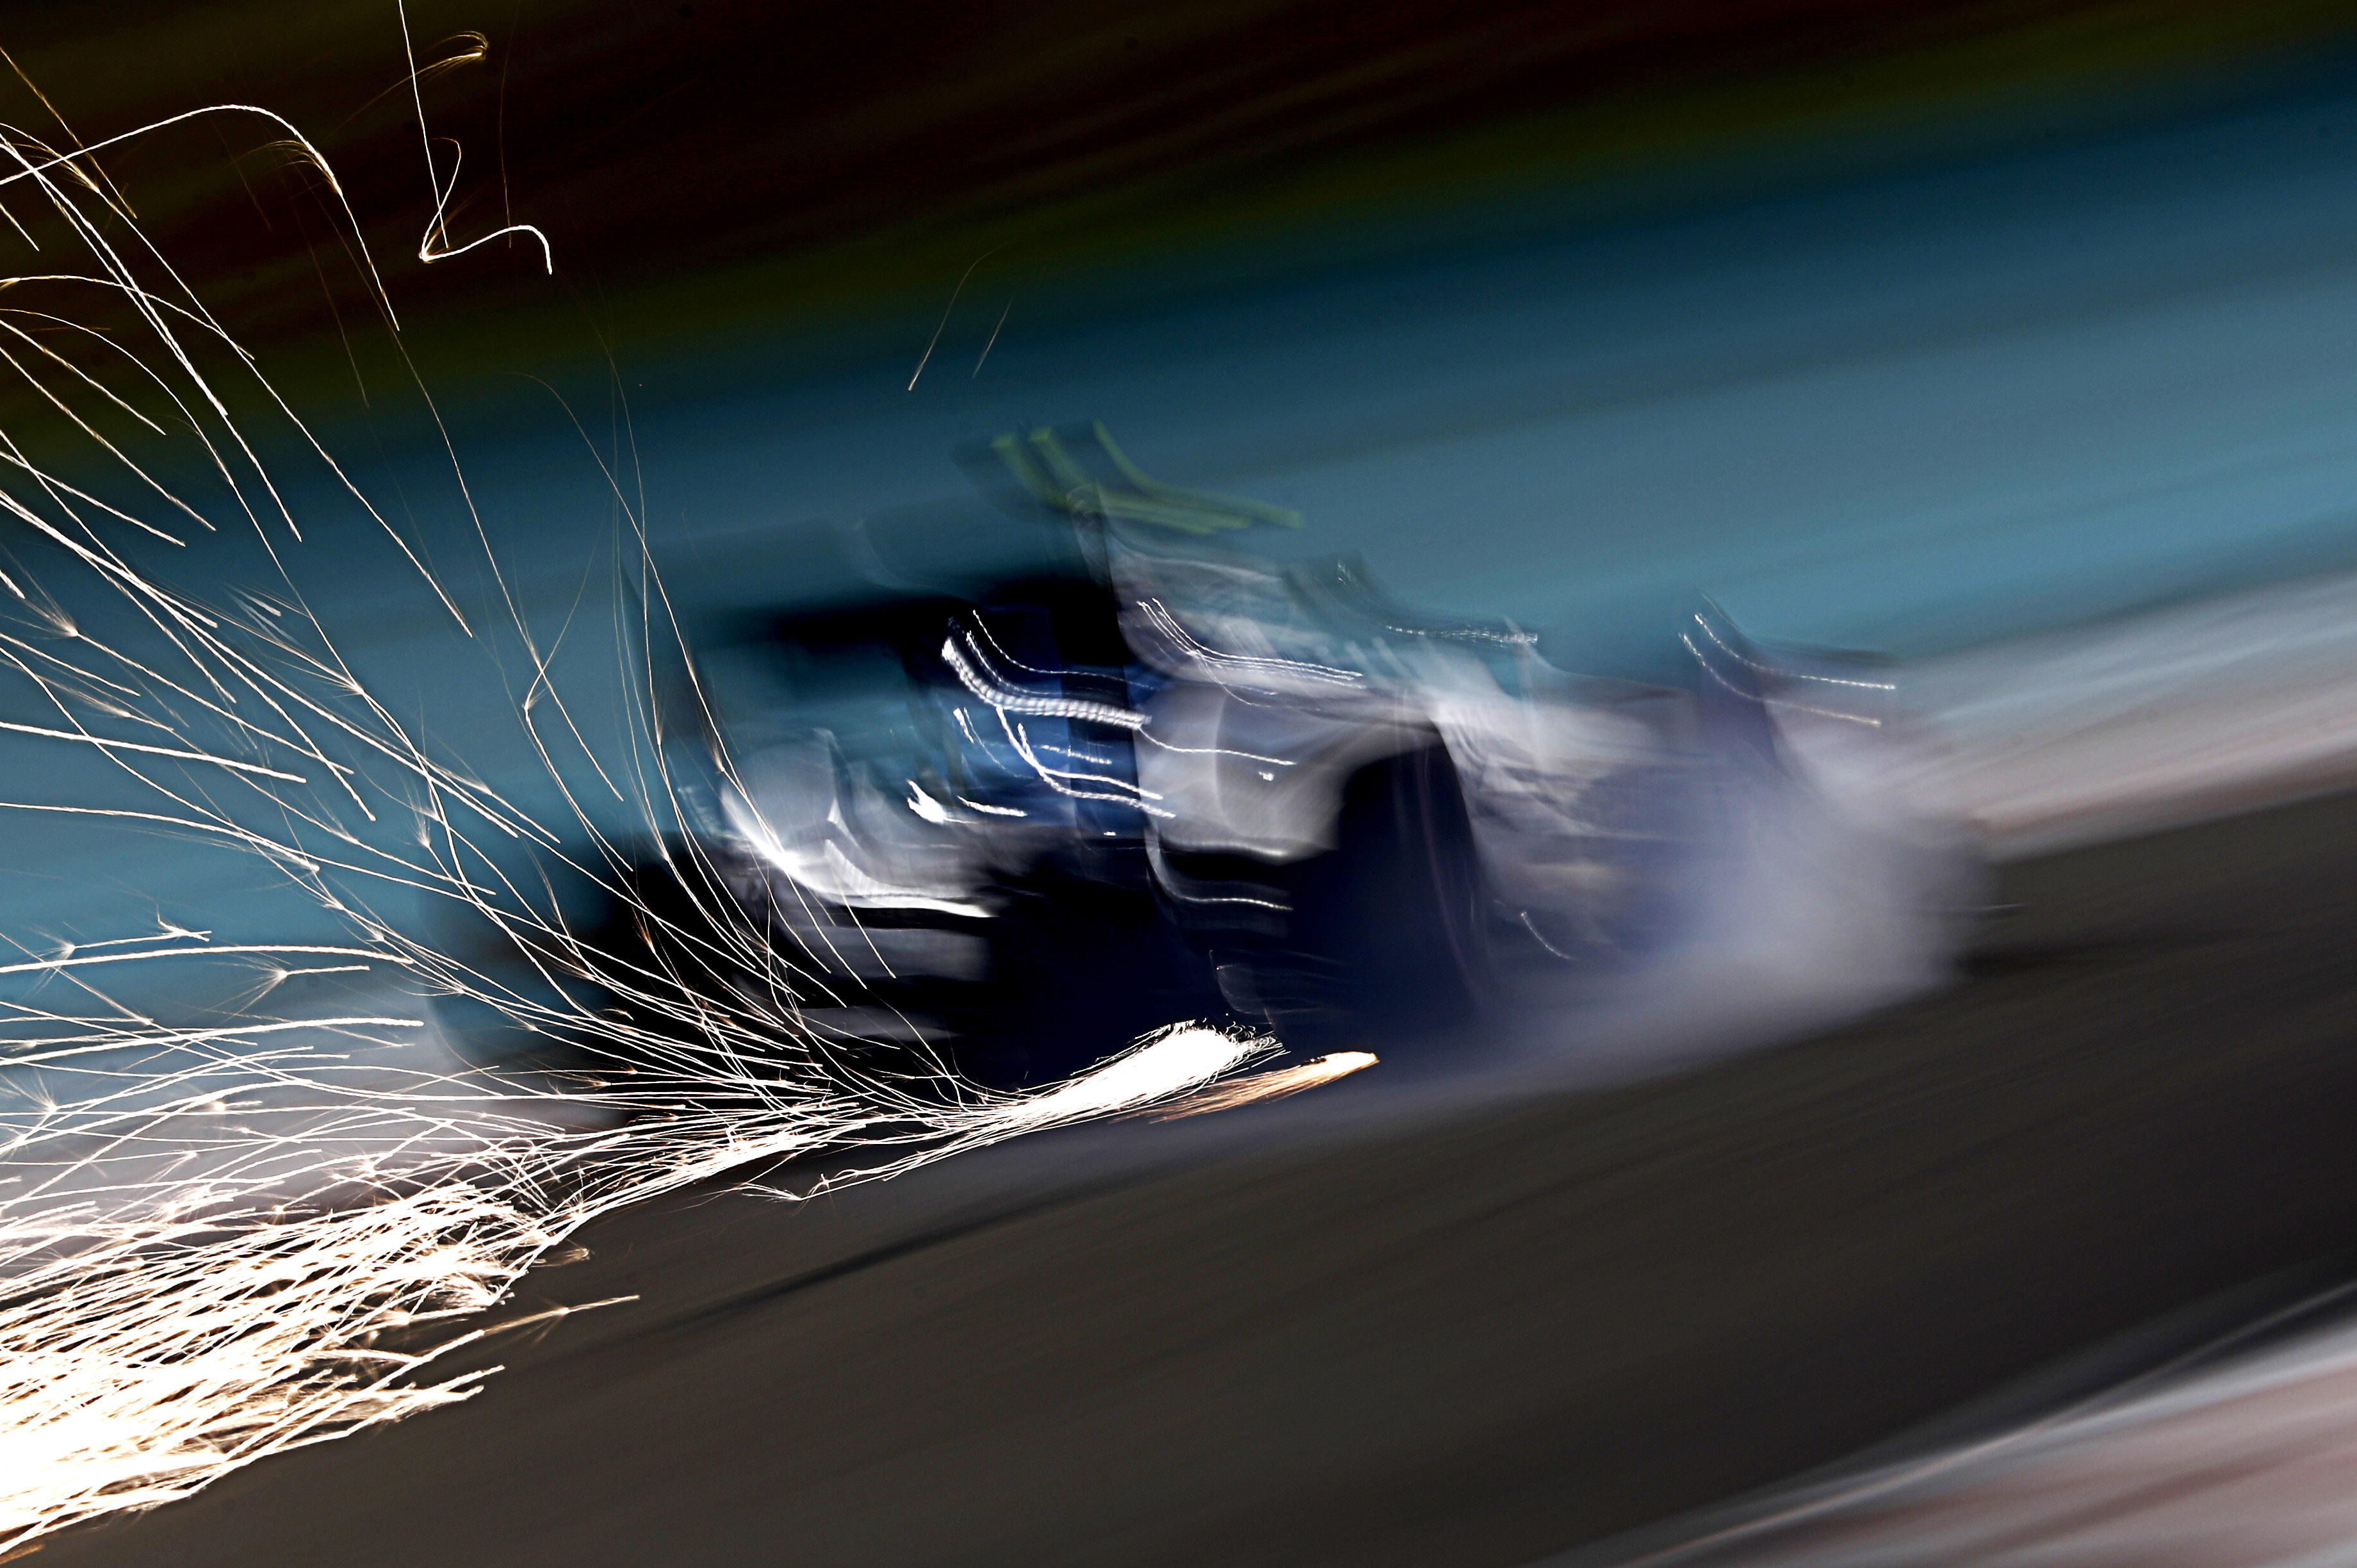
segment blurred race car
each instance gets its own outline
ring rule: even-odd
[[[812,1036],[861,1059],[1009,1089],[1059,1079],[1177,1020],[1230,1021],[1266,1029],[1297,1052],[1461,1044],[1474,1026],[1557,1006],[1708,939],[1767,802],[1813,794],[1794,763],[1794,728],[1875,730],[1891,684],[1865,661],[1761,651],[1704,604],[1681,631],[1694,678],[1684,688],[1577,676],[1552,667],[1520,628],[1424,618],[1385,598],[1352,559],[1285,561],[1221,547],[1220,535],[1293,522],[1281,509],[1154,482],[1097,426],[1002,437],[991,448],[1003,504],[1063,534],[1063,565],[946,592],[896,592],[767,618],[753,634],[703,649],[675,683],[672,732],[690,735],[690,843],[649,857],[599,940],[617,961],[718,1001],[787,1006]],[[717,910],[758,934],[762,963],[693,934]]]

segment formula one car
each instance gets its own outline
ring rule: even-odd
[[[654,1029],[694,1011],[681,997],[789,1011],[798,1029],[858,1058],[1006,1089],[1057,1080],[1178,1019],[1240,1021],[1307,1053],[1460,1038],[1478,1022],[1551,1005],[1703,939],[1751,799],[1795,787],[1778,736],[1784,720],[1871,725],[1888,685],[1859,667],[1763,654],[1705,604],[1683,630],[1695,680],[1684,689],[1580,677],[1552,668],[1520,628],[1423,618],[1383,596],[1352,559],[1286,562],[1218,547],[1220,534],[1286,525],[1282,510],[1152,481],[1098,427],[1002,437],[991,449],[1003,504],[1063,533],[1061,566],[940,592],[899,592],[777,615],[698,655],[673,682],[673,733],[686,733],[690,842],[649,855],[595,941],[611,962],[678,991],[660,1005],[608,1002]],[[718,910],[756,941],[702,940]]]

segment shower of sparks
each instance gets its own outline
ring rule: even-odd
[[[0,699],[27,711],[9,744],[73,756],[113,780],[102,797],[37,799],[54,769],[20,767],[0,808],[221,845],[274,867],[347,928],[340,941],[226,942],[160,921],[154,934],[68,946],[27,937],[4,972],[34,988],[0,1003],[0,1554],[78,1520],[177,1498],[254,1459],[468,1397],[483,1372],[440,1373],[436,1359],[478,1336],[443,1326],[499,1302],[524,1271],[597,1216],[766,1157],[861,1147],[860,1181],[1038,1129],[1200,1098],[1275,1047],[1198,1026],[1168,1030],[1068,1083],[1021,1095],[987,1091],[942,1069],[877,1073],[805,1024],[801,1006],[823,983],[791,967],[700,860],[651,676],[632,670],[626,755],[593,755],[532,629],[506,601],[533,679],[517,715],[560,808],[535,813],[436,753],[366,687],[294,587],[202,605],[134,563],[131,536],[250,530],[282,574],[300,540],[294,510],[232,407],[253,407],[418,570],[462,640],[478,635],[400,531],[374,506],[132,222],[91,156],[128,137],[59,151],[12,129],[0,145],[0,200],[37,199],[42,265],[0,284],[15,308],[0,309],[0,362],[92,445],[73,485],[0,430],[0,510],[38,539],[48,578],[0,577]],[[122,983],[162,963],[176,984],[204,965],[228,966],[255,1000],[297,973],[369,971],[411,993],[468,1000],[515,1027],[607,1053],[611,1072],[514,1081],[459,1069],[414,1012],[365,1004],[325,1016],[239,1013],[201,1028],[158,1020],[151,992]],[[589,943],[486,849],[505,843],[599,883],[670,941],[621,959]],[[693,914],[640,904],[624,851],[567,783],[586,766],[672,854]],[[377,892],[424,898],[490,924],[518,968],[449,950],[375,911]],[[211,488],[184,494],[103,431],[124,421],[182,444]],[[319,171],[389,324],[394,320],[340,188],[314,147],[266,111],[230,105],[193,113],[266,114]],[[1342,1058],[1239,1083],[1236,1101],[1292,1090],[1365,1064]],[[436,176],[426,258],[458,254],[444,229],[454,165]],[[148,499],[156,521],[100,498],[89,465]],[[677,640],[646,573],[640,644]],[[671,969],[664,953],[745,978],[722,987]]]

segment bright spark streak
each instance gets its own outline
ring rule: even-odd
[[[1162,1121],[1234,1109],[1243,1105],[1287,1097],[1333,1081],[1379,1064],[1375,1054],[1360,1051],[1336,1052],[1304,1063],[1229,1079],[1173,1101],[1148,1113],[1153,1120]]]
[[[0,720],[0,730],[43,737],[82,742],[103,749],[130,751],[210,764],[231,769],[299,784],[308,782],[301,776],[205,753],[106,738],[85,734]]]
[[[300,953],[320,955],[369,957],[396,963],[407,963],[412,961],[399,954],[371,949],[322,945],[276,944],[248,944],[114,953],[93,956],[74,956],[0,966],[0,975],[176,957],[210,957],[236,953]]]
[[[449,199],[457,182],[460,160],[454,143],[451,166],[446,180],[436,172],[432,136],[427,133],[420,83],[425,76],[468,61],[483,59],[488,54],[488,43],[479,35],[468,35],[479,45],[474,50],[418,68],[404,0],[396,0],[405,56],[411,70],[405,83],[410,87],[434,199],[433,213],[418,244],[417,258],[426,264],[457,256],[502,237],[522,234],[537,242],[544,252],[544,271],[553,275],[553,250],[545,233],[532,224],[511,223],[463,244],[450,245],[447,226]]]

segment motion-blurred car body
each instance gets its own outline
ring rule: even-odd
[[[780,958],[804,1027],[845,1050],[893,1047],[993,1088],[1037,1085],[1088,1066],[1161,1025],[1200,1017],[1267,1029],[1292,1050],[1468,1045],[1483,1025],[1564,1007],[1758,918],[1740,886],[1798,801],[1825,818],[1830,798],[1803,757],[1878,745],[1893,683],[1869,661],[1761,650],[1703,603],[1682,631],[1694,677],[1684,689],[1566,673],[1515,626],[1430,618],[1392,602],[1348,559],[1289,561],[1222,546],[1218,535],[1283,525],[1281,509],[1160,485],[1140,473],[1102,428],[1000,438],[992,455],[1021,486],[1004,500],[1071,535],[1070,567],[936,592],[901,592],[767,618],[757,634],[699,651],[673,700],[694,712],[701,791],[690,861],[704,867]],[[778,973],[719,975],[704,964],[707,983],[777,990]],[[1834,806],[1843,833],[1876,835]]]

